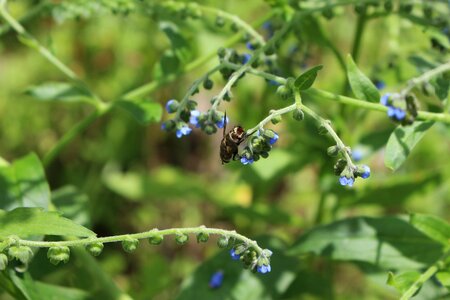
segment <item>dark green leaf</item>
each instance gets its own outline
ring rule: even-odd
[[[47,212],[40,208],[31,208],[21,207],[5,213],[5,212],[0,215],[0,237],[6,237],[11,235],[15,235],[23,238],[32,236],[47,235],[72,236],[83,237],[90,237],[95,236],[94,232],[63,217],[58,212]]]
[[[410,223],[416,228],[431,238],[445,245],[449,245],[450,239],[450,225],[445,221],[435,216],[422,214],[410,214]]]
[[[88,292],[74,288],[70,288],[54,285],[32,280],[29,275],[24,278],[26,279],[21,279],[17,277],[14,281],[20,283],[26,291],[30,298],[34,300],[42,299],[51,300],[57,300],[61,299],[68,300],[85,300],[90,299]]]
[[[90,227],[90,222],[89,209],[88,205],[89,200],[87,195],[82,193],[74,186],[65,186],[57,190],[52,191],[52,202],[64,216],[70,219],[76,223],[85,226]]]
[[[169,39],[171,43],[172,49],[177,57],[183,64],[187,62],[191,56],[190,45],[189,41],[182,35],[179,29],[176,24],[169,22],[160,22],[160,28],[166,35]]]
[[[161,105],[155,102],[150,101],[146,100],[121,100],[114,103],[118,107],[119,107],[133,116],[133,118],[141,124],[144,125],[148,124],[152,122],[160,122],[162,115],[162,109]]]
[[[380,95],[377,89],[370,79],[363,74],[359,69],[354,62],[350,54],[347,57],[347,74],[349,81],[351,87],[353,92],[357,98],[371,102],[379,102],[380,98]]]
[[[446,79],[442,76],[438,76],[433,82],[432,80],[432,84],[434,87],[436,96],[441,100],[443,100],[447,99],[450,87],[450,80]]]
[[[297,77],[294,83],[295,87],[299,90],[305,90],[311,87],[313,84],[317,76],[318,71],[322,69],[323,67],[322,65],[318,65],[311,68],[302,73],[299,77]]]
[[[283,254],[284,245],[278,241],[258,241],[259,244],[266,246],[273,251],[273,255],[271,259],[272,272],[265,274],[253,273],[248,270],[243,269],[242,264],[238,261],[232,261],[228,251],[224,250],[214,257],[206,261],[189,277],[184,282],[182,286],[181,291],[177,298],[181,300],[213,299],[230,300],[259,300],[280,299],[281,294],[285,292],[295,277],[296,260]],[[222,286],[216,289],[210,288],[208,284],[212,275],[216,272],[221,270],[224,274],[224,278]]]
[[[302,235],[289,252],[296,255],[301,255],[309,253],[329,257],[334,260],[347,261],[360,261],[370,263],[382,269],[410,269],[419,268],[433,263],[441,256],[443,249],[441,245],[428,237],[400,218],[390,217],[377,218],[359,217],[339,221],[323,226],[317,227]]]
[[[385,164],[389,169],[395,170],[399,168],[407,158],[412,150],[416,145],[422,138],[427,131],[435,122],[422,122],[416,121],[411,125],[406,127],[398,126],[391,135],[387,143],[385,154]]]
[[[91,93],[85,89],[81,87],[76,86],[72,84],[63,82],[48,82],[40,85],[30,87],[26,90],[26,94],[31,96],[38,100],[45,101],[53,101],[76,102],[91,102],[95,101]]]
[[[1,203],[0,208],[4,210],[10,210],[17,207],[41,207],[47,210],[49,205],[50,197],[50,190],[45,176],[43,167],[38,157],[34,154],[30,154],[20,159],[15,161],[10,165],[6,167],[0,167],[0,195]]]

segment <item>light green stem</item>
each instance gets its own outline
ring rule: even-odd
[[[414,88],[419,85],[429,81],[432,78],[444,73],[448,71],[450,71],[450,61],[449,61],[444,64],[440,65],[439,66],[424,73],[420,76],[409,80],[408,84],[406,88],[402,90],[401,95],[405,96]]]
[[[153,237],[162,237],[167,235],[188,234],[196,234],[203,233],[213,235],[227,236],[243,243],[254,249],[258,254],[262,254],[263,250],[256,242],[234,231],[212,228],[207,228],[203,226],[198,227],[174,228],[162,230],[154,229],[144,232],[132,234],[119,235],[104,237],[94,237],[76,240],[62,241],[37,241],[11,238],[8,240],[10,244],[15,244],[24,246],[44,248],[63,246],[73,247],[74,246],[85,246],[94,243],[105,243],[120,242],[131,238],[134,239],[147,239]]]

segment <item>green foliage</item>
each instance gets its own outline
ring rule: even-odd
[[[351,55],[347,55],[347,74],[349,82],[353,92],[357,98],[371,102],[379,102],[380,98],[380,95],[377,89],[370,79],[365,76],[359,69],[355,63]]]
[[[146,125],[152,122],[160,122],[162,114],[162,110],[161,106],[157,103],[151,101],[145,100],[122,100],[115,103],[116,106],[122,109],[128,113],[138,122],[142,125]]]
[[[74,102],[91,102],[95,100],[92,94],[87,90],[81,87],[78,87],[72,84],[61,82],[49,82],[37,86],[33,86],[27,89],[25,93],[30,96],[38,100],[45,101],[51,101]]]
[[[311,87],[313,84],[317,76],[318,71],[322,69],[323,67],[322,65],[318,65],[311,68],[302,73],[299,77],[296,78],[294,83],[295,87],[299,90],[305,90]]]

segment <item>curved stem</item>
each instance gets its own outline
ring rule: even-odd
[[[274,118],[280,115],[282,115],[292,111],[296,109],[297,108],[297,104],[296,103],[277,110],[275,110],[260,122],[254,127],[246,131],[246,135],[249,136],[253,134]]]
[[[428,71],[424,73],[420,76],[409,80],[408,84],[406,88],[402,90],[401,95],[405,96],[414,88],[419,85],[429,81],[432,78],[436,76],[444,73],[448,71],[450,71],[450,61],[448,61],[448,62]]]
[[[13,239],[10,243],[24,246],[44,248],[62,246],[66,246],[70,247],[75,246],[85,246],[96,242],[103,243],[120,242],[131,238],[134,239],[147,239],[153,237],[162,237],[167,235],[188,234],[196,234],[203,233],[213,235],[227,236],[240,241],[253,248],[258,254],[262,254],[263,250],[256,242],[240,234],[233,230],[232,231],[214,228],[207,228],[203,226],[198,227],[174,228],[162,230],[154,229],[144,232],[132,234],[118,235],[106,237],[95,237],[76,240],[62,241],[37,241],[21,239]]]

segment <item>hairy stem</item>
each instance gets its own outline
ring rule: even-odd
[[[432,78],[444,73],[448,71],[450,71],[450,61],[448,61],[448,62],[428,71],[424,73],[420,76],[409,80],[407,87],[401,91],[401,95],[405,96],[413,89],[417,86],[424,83],[429,81]]]

